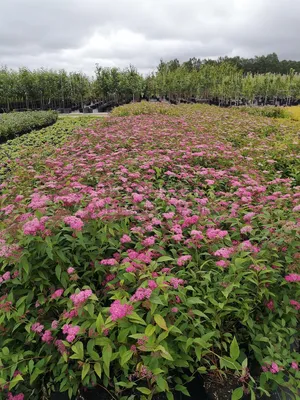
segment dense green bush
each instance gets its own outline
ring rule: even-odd
[[[248,107],[244,106],[239,108],[241,111],[246,112],[251,115],[262,116],[272,118],[289,118],[290,116],[288,112],[282,107],[269,106],[257,107],[248,106]]]
[[[0,142],[29,132],[35,129],[39,129],[50,125],[54,123],[57,119],[57,113],[53,111],[30,111],[28,112],[17,112],[5,114],[0,114]]]
[[[269,119],[241,114],[238,110],[222,110],[210,107],[184,106],[175,109],[181,116],[165,115],[173,107],[165,108],[160,116],[156,105],[147,109],[147,115],[131,115],[125,118],[112,118],[102,125],[81,129],[49,155],[43,148],[26,159],[21,157],[0,187],[0,385],[4,397],[11,392],[10,398],[37,400],[48,397],[52,390],[76,395],[81,387],[103,386],[116,399],[150,399],[163,391],[172,400],[174,391],[186,392],[186,383],[196,375],[219,382],[233,377],[237,385],[232,398],[238,400],[246,393],[254,397],[283,386],[292,390],[296,400],[300,379],[300,358],[297,348],[300,303],[299,238],[299,188],[293,186],[293,177],[283,178],[274,158],[293,159],[298,138],[288,135],[285,141],[276,138],[276,133],[264,134],[272,126]]]

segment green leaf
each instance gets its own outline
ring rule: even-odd
[[[175,387],[175,390],[182,392],[183,394],[189,397],[190,397],[190,395],[186,388],[187,387],[185,387],[182,385],[177,384]]]
[[[131,358],[133,356],[133,352],[130,350],[129,350],[125,352],[121,357],[120,365],[122,366],[128,362]]]
[[[147,325],[146,323],[137,313],[133,312],[132,314],[128,315],[128,319],[133,322],[143,325]]]
[[[104,325],[104,321],[102,316],[101,313],[99,313],[96,321],[96,328],[98,333],[100,334],[102,333],[102,329]]]
[[[242,398],[244,393],[243,392],[243,388],[241,387],[237,388],[232,392],[232,395],[231,400],[238,400]]]
[[[154,319],[157,325],[161,328],[165,330],[168,330],[166,323],[164,319],[161,315],[157,314],[155,314],[154,317]]]
[[[151,394],[151,390],[145,387],[137,387],[136,389],[142,393],[146,395],[150,395]]]
[[[150,337],[154,334],[156,327],[150,324],[149,324],[146,329],[145,331],[145,335],[149,337]]]
[[[84,379],[90,370],[90,364],[88,363],[84,363],[83,365],[81,377],[82,381]]]
[[[230,346],[230,356],[234,361],[238,359],[240,352],[238,343],[236,339],[236,337],[234,337],[232,342]]]
[[[30,378],[30,385],[35,381],[38,376],[39,375],[43,373],[43,371],[42,371],[37,368],[35,368],[33,373]]]
[[[76,344],[72,346],[72,349],[75,354],[80,358],[77,359],[82,360],[84,359],[84,353],[83,346],[82,342],[77,342]]]
[[[9,351],[8,347],[4,347],[2,348],[2,352],[5,356],[9,355]]]
[[[97,361],[94,365],[94,369],[96,374],[97,374],[99,378],[101,378],[102,372],[101,364],[98,362]]]
[[[55,273],[58,280],[60,281],[61,277],[61,267],[58,263],[58,265],[56,265],[55,269]]]
[[[10,390],[18,384],[18,382],[23,381],[23,377],[19,374],[17,376],[12,379],[9,386],[9,390]]]
[[[112,356],[112,347],[110,345],[106,345],[103,349],[103,353],[102,356],[104,364],[105,372],[108,377],[109,377],[109,369]]]
[[[163,256],[159,257],[156,261],[159,262],[174,261],[174,258],[173,258],[169,256]]]
[[[167,398],[167,400],[174,400],[174,396],[171,392],[167,392],[166,394]]]
[[[169,389],[167,381],[160,375],[159,375],[156,380],[156,382],[158,386],[159,389],[164,392],[164,391],[168,391]]]

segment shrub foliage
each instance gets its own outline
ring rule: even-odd
[[[0,225],[1,296],[0,301],[0,383],[2,391],[12,397],[38,399],[53,391],[68,392],[71,397],[81,388],[102,385],[117,399],[150,399],[157,393],[165,392],[168,399],[173,399],[174,390],[187,394],[186,383],[199,373],[208,378],[220,381],[234,375],[238,383],[232,399],[240,399],[245,392],[253,397],[286,386],[297,396],[300,378],[297,344],[300,305],[299,236],[299,187],[290,173],[287,177],[278,162],[285,160],[287,168],[296,160],[299,142],[291,124],[281,128],[281,139],[276,139],[277,122],[231,110],[184,106],[161,113],[154,105],[151,113],[110,118],[106,123],[95,122],[93,127],[81,128],[50,155],[37,151],[29,158],[21,158],[1,186]],[[138,106],[125,108],[135,114]]]

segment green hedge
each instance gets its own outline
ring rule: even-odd
[[[239,108],[241,111],[246,112],[251,115],[268,117],[271,118],[289,118],[289,114],[288,113],[283,107],[267,106],[259,107],[260,106],[254,107],[244,106]]]
[[[0,117],[0,142],[3,142],[11,138],[27,133],[35,129],[39,129],[50,125],[56,122],[58,116],[56,112],[52,111],[32,111],[28,112],[23,112],[21,113],[17,112],[6,114],[2,114]]]

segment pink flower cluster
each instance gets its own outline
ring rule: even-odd
[[[88,289],[81,291],[80,292],[76,294],[72,294],[70,297],[74,305],[75,306],[79,306],[83,304],[88,298],[92,296],[92,290]]]
[[[186,263],[192,259],[192,256],[190,255],[183,255],[185,256],[180,256],[177,260],[177,264],[178,266],[182,266],[186,264]]]
[[[207,237],[212,240],[215,239],[221,239],[228,235],[228,231],[224,230],[216,229],[212,228],[208,228],[206,233]]]
[[[177,288],[181,285],[185,285],[183,284],[185,283],[183,279],[176,278],[172,278],[170,279],[170,283],[175,289],[179,289]]]
[[[63,333],[67,335],[66,339],[69,343],[73,342],[76,336],[79,332],[80,331],[80,327],[78,326],[74,326],[67,324],[65,324],[62,329]]]
[[[111,305],[109,310],[111,317],[112,320],[115,321],[119,319],[121,319],[132,313],[133,309],[134,308],[130,305],[125,303],[126,304],[121,304],[120,300],[115,300]]]
[[[148,286],[151,290],[155,290],[153,289],[157,288],[158,285],[157,284],[154,280],[148,280]]]
[[[268,372],[268,371],[272,373],[273,374],[275,374],[279,372],[280,370],[279,366],[274,362],[273,361],[271,365],[266,364],[266,365],[262,367],[262,369],[264,372]]]
[[[52,334],[50,330],[45,330],[45,332],[43,334],[41,339],[43,340],[41,341],[48,343],[46,344],[50,344],[53,340]]]
[[[105,265],[107,265],[112,266],[117,264],[117,260],[113,258],[109,258],[111,259],[104,259],[100,261],[100,264]]]
[[[122,244],[129,243],[131,242],[131,237],[128,235],[124,234],[121,238],[120,241]]]
[[[152,293],[152,289],[148,288],[143,288],[141,287],[137,289],[137,290],[133,296],[131,296],[130,301],[133,302],[141,301],[147,299],[149,299]]]
[[[44,327],[44,325],[43,325],[38,322],[34,323],[31,327],[31,330],[36,333],[41,333],[43,331]]]
[[[42,232],[45,231],[45,222],[50,218],[48,217],[42,217],[39,221],[38,218],[34,218],[31,220],[25,223],[23,227],[23,231],[25,235],[31,235],[35,236],[38,232]]]
[[[135,203],[139,203],[143,201],[144,197],[142,194],[134,193],[132,195],[134,204]]]
[[[154,236],[149,236],[151,237],[148,237],[142,241],[143,246],[147,246],[147,247],[151,246],[155,244],[155,240],[156,240]]]
[[[51,299],[56,299],[61,297],[64,292],[64,289],[58,289],[51,295]]]
[[[8,394],[7,400],[24,400],[24,395],[25,394],[21,393],[14,395],[10,392]]]
[[[9,271],[5,272],[1,277],[0,275],[0,284],[5,281],[7,281],[11,279],[11,273]]]
[[[79,218],[74,216],[68,216],[64,218],[64,222],[68,225],[74,230],[77,231],[81,231],[84,225],[83,221]]]
[[[214,255],[220,257],[227,258],[231,257],[232,253],[236,250],[233,248],[222,248],[214,252]]]
[[[284,279],[288,282],[300,282],[300,274],[291,273],[293,274],[286,275]]]
[[[300,310],[300,303],[298,301],[294,300],[290,300],[290,304],[298,311]]]

